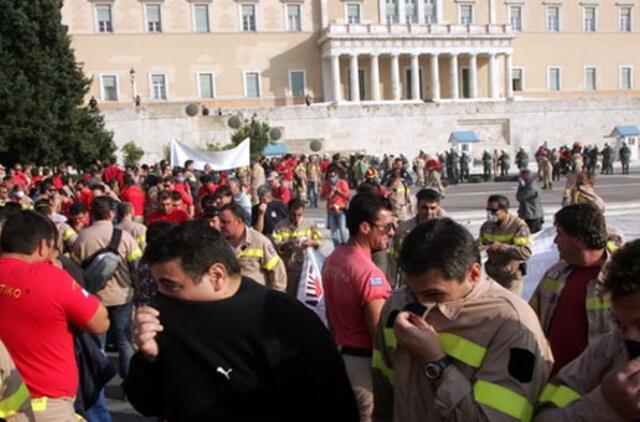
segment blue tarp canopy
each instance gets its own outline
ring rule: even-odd
[[[632,125],[626,125],[622,126],[616,126],[609,137],[616,137],[616,138],[620,137],[622,138],[634,136],[640,136],[640,132],[637,127],[638,126]]]
[[[265,156],[277,156],[284,155],[288,153],[288,151],[286,143],[282,142],[274,142],[276,143],[271,143],[267,145],[267,147],[263,150],[262,155]]]
[[[454,143],[476,143],[481,141],[477,136],[474,131],[453,131],[450,137],[450,141]]]

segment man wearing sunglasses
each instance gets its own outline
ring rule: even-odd
[[[486,274],[517,295],[521,294],[524,276],[526,275],[526,261],[532,256],[530,230],[526,223],[516,215],[509,212],[509,200],[503,195],[492,195],[488,198],[487,207],[487,221],[481,226],[478,244],[485,248],[488,258],[485,264]]]

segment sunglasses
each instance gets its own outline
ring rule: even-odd
[[[486,211],[491,213],[493,214],[497,214],[499,210],[500,209],[487,208]]]

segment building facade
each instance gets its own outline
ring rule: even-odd
[[[77,58],[93,81],[90,94],[108,108],[130,104],[137,95],[143,103],[197,101],[212,107],[267,107],[302,103],[305,96],[314,102],[503,100],[513,98],[583,98],[639,95],[640,91],[640,19],[639,0],[426,0],[66,0],[63,9],[63,23],[68,26]]]

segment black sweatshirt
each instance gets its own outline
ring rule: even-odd
[[[141,413],[148,416],[167,415],[170,421],[252,421],[359,421],[358,408],[342,360],[330,335],[317,316],[293,298],[260,285],[248,278],[243,278],[239,290],[232,298],[211,302],[185,301],[158,294],[152,306],[159,310],[164,331],[158,335],[160,357],[151,363],[139,351],[133,358],[125,385],[125,393],[132,405]]]

